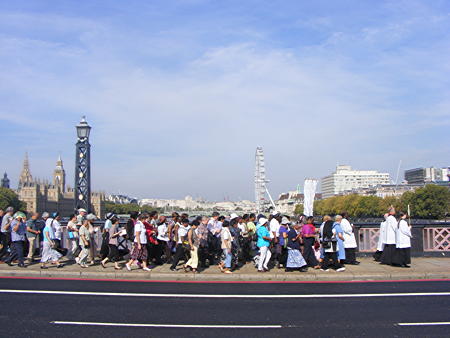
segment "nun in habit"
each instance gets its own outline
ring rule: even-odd
[[[379,236],[377,247],[377,251],[374,253],[373,257],[375,261],[380,262],[382,253],[383,253],[384,248],[386,241],[386,221],[389,215],[390,214],[385,214],[384,217],[384,221],[380,223]]]
[[[386,220],[386,239],[385,244],[381,258],[381,264],[392,265],[394,257],[396,253],[396,245],[397,221],[395,217],[395,210],[392,206],[389,211],[389,215]]]
[[[410,268],[409,264],[411,263],[411,258],[410,254],[411,246],[411,240],[412,236],[411,231],[411,227],[406,220],[408,214],[402,213],[400,215],[400,221],[399,221],[396,234],[397,234],[396,239],[396,252],[393,261],[393,265],[402,267],[406,268]]]

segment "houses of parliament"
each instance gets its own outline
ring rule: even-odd
[[[20,200],[26,204],[26,210],[29,212],[37,212],[41,213],[45,211],[52,212],[57,211],[65,218],[74,212],[74,189],[66,186],[66,175],[61,157],[58,158],[53,174],[52,182],[33,179],[30,169],[28,154],[26,154],[24,159],[23,166],[19,179],[19,183],[17,193]],[[91,195],[91,211],[99,217],[103,217],[105,208],[104,205],[105,198],[103,193],[93,192]]]

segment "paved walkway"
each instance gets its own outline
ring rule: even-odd
[[[146,280],[171,280],[204,281],[208,280],[215,281],[325,281],[380,280],[441,279],[450,279],[450,258],[442,258],[413,258],[411,269],[386,266],[375,262],[370,258],[360,258],[361,264],[357,266],[346,266],[346,272],[336,272],[331,270],[327,272],[311,269],[307,273],[293,272],[286,273],[283,269],[273,269],[266,273],[258,273],[252,264],[248,264],[232,274],[222,274],[217,267],[213,266],[197,274],[185,273],[179,265],[179,271],[173,272],[169,270],[169,265],[158,266],[149,273],[134,267],[131,273],[125,269],[117,271],[113,269],[113,264],[109,263],[106,269],[99,265],[83,268],[69,262],[61,269],[52,266],[45,270],[41,270],[38,262],[26,268],[12,267],[0,263],[0,276],[48,277],[59,278],[74,278]]]

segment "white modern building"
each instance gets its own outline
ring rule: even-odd
[[[372,187],[379,185],[390,184],[390,175],[387,173],[383,173],[373,170],[353,170],[349,165],[338,165],[335,172],[321,179],[322,198],[328,198],[342,193],[349,190]]]

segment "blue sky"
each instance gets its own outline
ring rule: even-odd
[[[264,146],[272,194],[294,189],[306,177],[322,177],[333,171],[336,164],[348,164],[358,169],[375,169],[390,173],[395,180],[399,159],[404,169],[420,166],[450,166],[450,3],[446,1],[222,1],[5,1],[0,1],[0,98],[1,166],[16,184],[25,151],[29,152],[32,174],[48,179],[61,152],[72,186],[75,133],[74,126],[84,114],[92,126],[93,185],[95,189],[141,197],[179,198],[189,194],[214,200],[252,198],[255,146]]]

